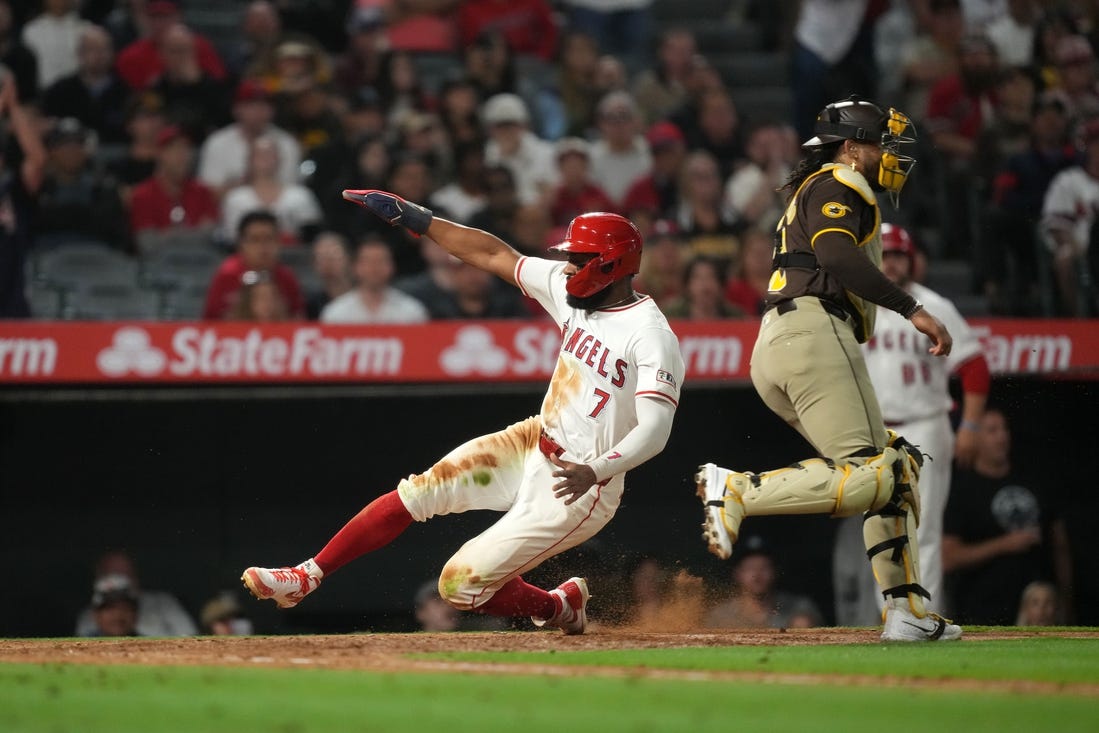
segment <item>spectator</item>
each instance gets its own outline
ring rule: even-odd
[[[119,637],[140,636],[137,627],[139,602],[137,594],[125,575],[108,575],[98,579],[94,584],[91,605],[91,615],[93,626],[89,633],[81,635],[96,637]]]
[[[586,33],[573,30],[563,36],[558,54],[556,77],[552,85],[538,91],[535,107],[539,119],[538,132],[541,137],[555,141],[564,136],[584,137],[592,130],[594,123],[594,111],[600,95],[594,77],[598,61],[599,47],[594,39]]]
[[[887,223],[881,225],[882,254],[880,269],[889,280],[938,314],[955,341],[949,355],[942,359],[929,353],[927,340],[914,334],[911,324],[898,313],[880,308],[872,338],[862,347],[867,370],[874,387],[885,424],[931,456],[942,456],[943,460],[926,461],[919,478],[920,507],[917,540],[921,584],[931,597],[925,605],[945,613],[947,606],[943,585],[942,537],[943,517],[951,487],[951,456],[961,468],[971,467],[976,451],[978,427],[990,387],[989,367],[977,337],[952,302],[913,280],[916,258],[916,246],[906,229]],[[836,561],[844,579],[855,575],[855,582],[843,585],[853,604],[874,609],[862,619],[840,619],[843,624],[877,624],[883,600],[877,592],[875,581],[862,559],[865,553],[862,517],[854,516],[843,520],[839,536],[851,538],[848,542],[837,541],[835,552],[847,561]],[[960,421],[956,436],[951,426],[950,414],[955,405],[948,382],[953,374],[961,381]],[[859,595],[875,600],[871,603],[860,603],[853,598]]]
[[[15,78],[19,92],[19,102],[24,103],[34,99],[38,96],[38,62],[33,51],[22,42],[13,21],[11,5],[9,0],[0,0],[0,64],[6,67]]]
[[[765,309],[764,299],[773,270],[772,260],[775,247],[773,233],[757,228],[750,228],[741,237],[742,246],[738,263],[733,269],[733,275],[727,282],[725,296],[728,301],[748,315],[761,315]]]
[[[75,0],[43,0],[41,13],[25,25],[22,32],[22,42],[36,55],[38,71],[37,89],[45,89],[61,78],[77,71],[76,51],[82,29],[86,25],[77,12]]]
[[[412,112],[426,112],[433,106],[433,102],[423,88],[412,56],[409,52],[395,51],[387,51],[380,60],[379,76],[376,86],[383,108],[387,110],[389,123],[397,126]]]
[[[126,588],[137,597],[137,618],[134,627],[137,635],[158,637],[195,635],[197,631],[195,623],[179,601],[170,592],[146,590],[141,587],[135,562],[127,552],[120,550],[110,550],[97,559],[94,570],[96,584],[103,582],[103,588]],[[89,607],[83,610],[77,618],[75,636],[92,636],[95,628],[93,609]]]
[[[231,311],[239,298],[245,277],[249,273],[267,273],[275,283],[291,317],[300,317],[304,315],[304,301],[299,282],[293,271],[279,262],[280,245],[278,223],[274,215],[265,211],[253,211],[245,215],[240,221],[237,233],[237,252],[226,259],[214,274],[208,291],[203,313],[203,320],[221,320]]]
[[[154,247],[161,234],[185,233],[196,238],[210,238],[220,217],[216,199],[212,191],[191,176],[195,148],[190,139],[178,126],[167,126],[160,131],[157,140],[158,151],[156,167],[152,176],[133,188],[130,204],[131,231],[137,239],[139,252],[145,252]]]
[[[369,237],[359,242],[354,263],[355,288],[331,301],[321,313],[320,320],[325,323],[358,324],[419,323],[428,320],[428,312],[418,300],[391,286],[395,271],[394,260],[389,246],[381,238]]]
[[[717,161],[705,150],[696,150],[688,155],[682,169],[679,186],[680,197],[676,212],[676,221],[693,254],[712,257],[721,260],[725,268],[733,264],[739,255],[740,243],[737,234],[744,227],[736,220],[735,215],[725,200]]]
[[[0,154],[0,211],[5,212],[6,226],[0,226],[0,319],[25,318],[30,315],[24,285],[25,256],[31,246],[31,230],[35,199],[43,179],[43,173],[47,156],[33,120],[20,103],[16,83],[13,76],[0,84],[0,121],[6,124],[22,156],[22,161],[18,168],[12,169],[7,156]]]
[[[657,123],[648,129],[646,137],[651,153],[652,163],[651,172],[633,182],[627,192],[622,206],[628,213],[643,210],[651,212],[659,218],[666,218],[672,216],[678,200],[679,181],[687,150],[684,136],[676,125],[667,121]]]
[[[229,591],[223,591],[205,603],[200,614],[201,628],[202,633],[206,635],[225,636],[247,636],[252,635],[254,631],[252,622],[245,614],[235,594]]]
[[[119,183],[119,194],[125,205],[129,208],[133,187],[152,176],[155,171],[160,149],[158,141],[167,124],[162,101],[159,96],[150,91],[133,95],[125,105],[126,130],[129,140],[127,151],[121,158],[109,161],[108,170]]]
[[[261,270],[259,271],[247,271],[241,277],[241,284],[234,303],[225,316],[226,321],[245,321],[261,323],[272,323],[286,321],[288,317],[287,304],[270,272]]]
[[[276,124],[294,136],[305,158],[311,158],[316,150],[321,149],[342,136],[341,122],[334,110],[333,100],[323,85],[306,79],[304,85],[281,95],[276,116]]]
[[[456,146],[476,144],[483,144],[482,126],[479,116],[479,105],[478,88],[468,79],[463,77],[444,82],[438,92],[438,111],[442,123],[452,144]]]
[[[320,288],[306,294],[306,315],[309,320],[317,320],[326,305],[352,289],[351,267],[346,238],[342,234],[332,231],[326,231],[318,234],[312,243],[313,271],[320,283]]]
[[[77,242],[96,242],[129,253],[133,249],[124,208],[114,180],[104,175],[90,163],[90,158],[95,146],[94,134],[74,118],[63,118],[57,122],[47,135],[48,163],[45,176],[39,193],[36,246],[51,247]]]
[[[542,256],[546,254],[546,248],[560,242],[562,238],[555,235],[558,230],[554,227],[549,213],[545,208],[535,205],[527,205],[518,208],[512,220],[512,246],[522,254],[530,256]],[[539,311],[531,310],[534,315],[542,315]]]
[[[518,192],[511,169],[502,165],[487,166],[484,175],[484,183],[486,195],[486,204],[482,209],[472,215],[469,225],[489,232],[506,242],[514,240],[513,231],[515,218],[520,207]]]
[[[900,61],[903,93],[902,108],[913,111],[922,120],[928,108],[928,101],[931,90],[940,81],[957,73],[959,56],[958,49],[965,33],[965,29],[959,0],[930,0],[922,30],[903,44]]]
[[[434,187],[430,169],[422,158],[409,153],[401,153],[394,158],[387,173],[385,190],[395,193],[408,201],[426,201]],[[391,245],[398,275],[402,276],[423,270],[425,266],[414,245],[416,237],[401,228],[394,228],[375,218],[362,216],[361,211],[358,220],[359,225],[355,231],[377,233]]]
[[[228,44],[225,61],[230,75],[235,79],[269,81],[275,76],[276,62],[276,50],[283,37],[282,21],[276,5],[268,0],[250,0],[241,15],[240,34]]]
[[[991,200],[984,213],[989,245],[983,248],[986,266],[982,288],[992,313],[998,315],[1037,315],[1039,311],[1035,234],[1041,217],[1045,195],[1054,176],[1078,162],[1078,151],[1069,142],[1065,103],[1054,93],[1046,91],[1038,96],[1031,114],[1029,143],[1026,150],[1008,158],[992,182]]]
[[[347,23],[348,42],[346,48],[335,60],[334,79],[339,89],[349,95],[355,93],[364,86],[377,86],[381,72],[381,60],[387,47],[385,32],[386,25],[383,8],[379,5],[360,6],[352,7]]]
[[[614,211],[616,207],[605,192],[592,181],[590,173],[590,147],[585,139],[573,137],[560,139],[556,145],[556,153],[559,183],[551,200],[550,215],[554,226],[567,226],[577,215],[595,211]]]
[[[286,100],[291,100],[300,93],[331,82],[332,70],[327,52],[313,38],[305,37],[286,39],[277,46],[275,56],[275,74],[273,78],[263,81],[266,87],[278,95],[281,106],[286,106]]]
[[[167,115],[171,121],[188,131],[197,140],[203,140],[216,129],[227,123],[229,118],[227,93],[223,82],[210,74],[201,66],[196,45],[196,37],[191,30],[181,23],[170,25],[163,33],[159,47],[163,63],[161,75],[147,87],[159,94],[164,101]]]
[[[648,125],[652,125],[666,118],[684,105],[688,100],[688,81],[692,71],[691,62],[696,52],[696,42],[693,34],[688,30],[681,28],[673,28],[662,33],[657,53],[657,62],[652,68],[641,70],[631,88]]]
[[[1060,83],[1057,52],[1058,46],[1062,38],[1079,34],[1079,29],[1074,17],[1063,7],[1054,7],[1044,11],[1037,25],[1035,38],[1033,66],[1038,73],[1044,88],[1054,88]]]
[[[1036,39],[1036,30],[1041,14],[1040,4],[1034,0],[1006,0],[1007,12],[990,23],[987,28],[987,35],[996,47],[998,55],[1004,65],[1011,67],[1029,67],[1034,59],[1034,47]]]
[[[530,119],[526,106],[519,96],[512,94],[499,94],[489,99],[483,107],[483,120],[488,132],[489,139],[485,149],[485,160],[488,165],[504,165],[510,170],[514,179],[520,202],[525,204],[546,203],[555,181],[552,145],[535,136],[528,128]]]
[[[280,153],[276,139],[265,136],[252,139],[246,176],[242,184],[228,191],[222,205],[222,226],[226,241],[231,239],[242,217],[251,210],[266,209],[275,215],[279,223],[281,241],[286,245],[296,245],[311,238],[317,229],[322,217],[321,209],[314,195],[307,187],[296,183],[288,185],[279,179]]]
[[[403,152],[422,159],[427,165],[433,179],[440,179],[450,175],[453,167],[453,149],[437,116],[431,113],[411,111],[398,124],[398,138],[396,147]]]
[[[1045,194],[1042,213],[1042,227],[1046,233],[1046,241],[1051,252],[1061,310],[1064,315],[1087,317],[1099,313],[1095,288],[1090,286],[1099,274],[1099,247],[1090,246],[1095,234],[1096,213],[1099,208],[1099,117],[1086,123],[1082,132],[1084,149],[1083,158],[1079,164],[1063,170],[1054,176]]]
[[[1059,622],[1057,599],[1057,589],[1055,585],[1046,581],[1032,581],[1026,585],[1022,592],[1017,616],[1015,622],[1016,626],[1052,626]]]
[[[771,228],[785,209],[783,198],[778,192],[797,161],[798,145],[793,128],[773,123],[763,123],[756,126],[748,133],[746,146],[747,160],[737,166],[725,184],[725,200],[736,219],[750,226]]]
[[[654,223],[652,232],[646,239],[639,274],[634,288],[649,295],[663,309],[680,297],[683,287],[686,258],[684,253],[685,245],[674,222],[667,220],[659,220]]]
[[[627,92],[629,76],[624,64],[615,57],[605,53],[597,59],[594,75],[594,84],[600,98],[611,92],[619,91]]]
[[[431,195],[429,200],[432,208],[442,208],[448,212],[453,221],[467,225],[475,213],[486,205],[484,148],[482,143],[460,143],[455,146],[455,175],[453,180],[439,188]]]
[[[100,27],[88,24],[81,31],[77,48],[78,67],[75,73],[61,78],[45,90],[42,99],[42,111],[47,116],[57,118],[70,117],[78,119],[82,124],[95,132],[101,144],[116,144],[126,141],[124,112],[129,90],[113,71],[113,51],[109,34]]]
[[[995,95],[996,103],[991,122],[984,127],[977,136],[972,167],[974,182],[983,197],[991,189],[992,181],[1008,158],[1026,150],[1029,145],[1030,129],[1037,93],[1035,80],[1029,71],[1019,68],[1004,68],[997,83]]]
[[[943,568],[947,574],[955,613],[964,623],[1006,625],[1014,622],[1022,590],[1030,581],[1055,579],[1063,607],[1070,610],[1071,564],[1064,525],[1041,483],[1017,468],[1011,460],[1011,435],[1005,415],[997,409],[988,409],[981,419],[977,437],[977,450],[972,470],[956,472],[945,515],[942,546]]]
[[[1057,89],[1065,102],[1071,125],[1075,126],[1099,114],[1099,82],[1097,78],[1095,54],[1090,42],[1083,35],[1069,35],[1060,39],[1056,46]]]
[[[696,320],[712,320],[743,316],[743,312],[726,301],[724,293],[725,287],[723,275],[724,269],[720,261],[704,257],[695,257],[686,265],[683,275],[682,295],[666,305],[663,309],[667,317]]]
[[[349,97],[340,97],[330,100],[339,118],[339,134],[312,148],[309,157],[301,162],[299,169],[304,181],[321,201],[322,208],[342,202],[339,192],[347,187],[337,188],[335,183],[351,177],[355,170],[356,155],[359,144],[368,139],[382,138],[387,130],[385,111],[375,89],[371,87],[364,87]],[[362,179],[356,179],[353,184],[362,185]]]
[[[274,108],[269,94],[257,81],[245,80],[237,87],[232,108],[233,123],[214,132],[203,142],[199,156],[198,177],[202,182],[222,195],[231,188],[244,182],[251,145],[257,138],[264,137],[273,140],[278,150],[278,180],[287,185],[298,183],[300,178],[301,149],[293,136],[273,124]]]
[[[649,47],[653,22],[651,12],[652,0],[564,0],[563,5],[567,14],[568,26],[581,31],[593,37],[600,48],[609,54],[627,61],[630,69],[642,68],[649,57]]]
[[[640,112],[634,100],[627,92],[617,91],[606,95],[599,103],[596,114],[599,136],[591,148],[591,166],[592,176],[617,207],[622,205],[631,185],[639,179],[650,174],[652,170],[652,160],[648,144],[639,131],[641,122]]]
[[[714,606],[706,616],[705,626],[709,628],[806,628],[822,625],[822,615],[809,597],[776,590],[776,570],[773,556],[758,536],[744,538],[738,545],[732,571],[731,598]]]
[[[718,163],[722,180],[726,180],[730,175],[735,164],[743,158],[745,153],[741,135],[739,114],[728,91],[723,88],[703,90],[697,97],[697,126],[689,129],[687,136],[688,145],[692,150],[701,149],[710,153]]]
[[[116,65],[119,74],[132,90],[138,91],[148,88],[163,74],[165,68],[164,37],[168,30],[182,22],[182,16],[175,0],[150,0],[145,9],[148,21],[147,34],[122,49],[117,58]],[[199,66],[204,75],[215,81],[223,81],[226,77],[225,68],[213,45],[204,36],[192,34],[194,51]]]
[[[451,276],[452,290],[450,300],[426,304],[433,318],[495,319],[514,318],[529,318],[531,314],[517,291],[504,286],[503,282],[484,271],[461,261],[453,265]]]
[[[549,3],[544,0],[466,0],[459,5],[456,18],[459,34],[459,42],[464,47],[470,46],[486,32],[497,32],[502,34],[512,52],[516,54],[535,56],[545,61],[550,61],[557,47],[557,29]]]
[[[480,100],[485,101],[499,94],[514,93],[518,90],[517,74],[513,53],[501,32],[485,32],[478,36],[472,44],[465,45],[463,49],[463,68],[466,78],[476,87]]]
[[[379,134],[364,136],[355,142],[348,160],[348,168],[328,181],[317,176],[311,177],[311,183],[318,196],[327,221],[334,230],[349,233],[376,231],[372,222],[363,218],[343,201],[339,193],[351,185],[384,190],[392,163],[392,155],[383,137]]]

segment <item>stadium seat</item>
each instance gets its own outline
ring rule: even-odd
[[[170,320],[197,320],[201,318],[208,288],[207,283],[192,281],[182,284],[179,288],[166,293],[166,297],[161,312],[161,317]]]
[[[30,280],[37,285],[50,285],[55,287],[71,289],[96,284],[134,285],[136,281],[138,266],[134,260],[118,251],[99,243],[73,243],[42,252],[31,258],[30,267]]]
[[[211,246],[182,241],[172,241],[163,243],[143,259],[141,266],[141,280],[148,287],[167,289],[175,289],[191,283],[200,283],[205,287],[225,257]]]
[[[154,291],[143,289],[132,283],[128,285],[120,284],[94,284],[80,287],[73,290],[68,294],[66,305],[67,317],[76,320],[152,320],[159,318],[161,307],[161,295]]]

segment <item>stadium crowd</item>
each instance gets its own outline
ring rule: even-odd
[[[616,210],[638,223],[648,246],[637,285],[677,318],[758,316],[771,232],[784,203],[776,192],[797,160],[806,125],[827,101],[855,92],[906,111],[920,129],[920,164],[899,211],[882,210],[915,233],[925,272],[941,261],[962,261],[972,275],[962,288],[970,314],[1095,316],[1093,226],[1099,199],[1099,83],[1093,47],[1099,28],[1095,3],[1018,0],[846,0],[830,10],[813,0],[798,4],[727,0],[705,32],[721,38],[750,30],[749,56],[788,62],[790,110],[737,94],[752,66],[713,61],[700,51],[698,23],[657,24],[657,0],[607,4],[574,0],[257,0],[227,4],[166,0],[0,0],[1,117],[4,131],[0,183],[0,317],[312,319],[339,322],[417,322],[428,318],[533,317],[534,311],[507,289],[422,241],[364,216],[339,198],[341,188],[383,188],[498,235],[524,253],[543,254],[575,214],[592,210]],[[207,38],[213,15],[235,26]],[[835,32],[859,17],[856,34]]]

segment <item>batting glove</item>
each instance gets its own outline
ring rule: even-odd
[[[341,193],[343,198],[366,208],[391,225],[404,227],[417,235],[425,234],[433,219],[433,212],[425,207],[409,202],[394,194],[378,190],[345,190]]]

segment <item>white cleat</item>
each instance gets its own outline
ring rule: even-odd
[[[284,609],[294,607],[319,586],[323,573],[311,559],[293,567],[273,568],[251,567],[245,570],[241,578],[245,586],[256,598],[261,600],[270,599],[275,601],[279,608]]]
[[[730,477],[741,475],[711,463],[707,463],[700,466],[694,477],[697,488],[697,494],[704,505],[703,539],[707,544],[710,552],[722,560],[730,558],[744,512],[743,502],[739,493],[728,486]]]
[[[905,608],[889,608],[886,612],[886,618],[881,637],[883,641],[917,642],[924,641],[948,641],[960,639],[963,632],[962,628],[937,614],[929,612],[925,617],[919,618]]]
[[[579,635],[585,632],[587,619],[586,610],[590,595],[586,579],[574,576],[549,592],[561,600],[561,610],[553,617],[549,619],[532,618],[533,623],[537,626],[554,626],[560,628],[567,635]]]

